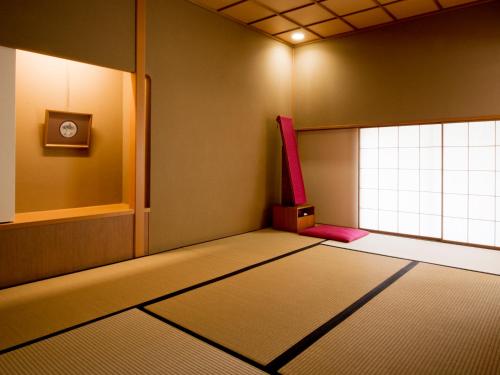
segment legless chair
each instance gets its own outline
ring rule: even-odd
[[[288,231],[294,232],[309,236],[335,240],[345,242],[349,242],[367,235],[369,232],[360,229],[340,227],[329,225],[321,225],[315,226],[315,207],[306,203],[307,201],[298,150],[298,146],[292,118],[284,116],[278,116],[277,120],[280,129],[282,140],[282,205],[273,205],[273,228]]]
[[[314,207],[307,204],[306,194],[303,179],[300,161],[298,153],[297,141],[292,118],[278,115],[277,119],[282,139],[282,182],[281,186],[282,196],[282,204],[273,206],[273,228],[295,232],[300,232],[309,227],[313,227],[315,223],[314,216]]]

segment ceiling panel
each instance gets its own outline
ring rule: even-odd
[[[235,0],[193,0],[193,2],[208,8],[217,10],[229,5],[238,2]]]
[[[265,4],[278,12],[282,12],[299,7],[305,5],[314,3],[310,0],[258,0],[262,3]]]
[[[276,35],[279,38],[289,43],[294,44],[298,44],[307,42],[319,39],[319,37],[314,34],[307,31],[308,30],[301,29]],[[297,31],[303,32],[304,36],[305,36],[303,40],[298,42],[293,40],[291,35]]]
[[[372,0],[328,0],[322,3],[322,4],[332,10],[339,15],[343,15],[363,10],[375,7],[377,4]]]
[[[385,7],[398,19],[414,16],[439,10],[438,6],[436,4],[433,0],[405,0],[390,4]]]
[[[273,12],[251,1],[247,1],[225,9],[220,12],[226,15],[230,16],[239,20],[246,23],[249,23],[262,18],[273,15]]]
[[[326,37],[351,31],[354,29],[339,19],[336,19],[328,21],[322,23],[311,26],[308,27],[322,36]]]
[[[363,28],[385,23],[392,21],[392,18],[385,12],[381,8],[376,8],[371,10],[365,11],[348,16],[345,17],[346,20],[353,25],[358,28]]]
[[[270,34],[275,34],[290,30],[299,27],[294,23],[289,21],[280,16],[276,16],[253,24],[251,25]]]
[[[328,38],[338,34],[353,33],[361,29],[388,23],[414,16],[425,14],[435,14],[443,11],[440,6],[447,8],[470,3],[480,4],[488,0],[188,0],[258,30],[269,36],[275,36],[291,44],[296,45],[314,40]],[[304,29],[305,39],[301,41],[295,41],[291,39],[292,31]]]
[[[464,4],[474,2],[474,0],[439,0],[440,4],[444,7],[450,7]]]
[[[311,5],[306,7],[302,8],[286,13],[286,16],[299,23],[303,25],[306,25],[326,20],[332,18],[333,16],[332,14],[323,8],[317,5]]]

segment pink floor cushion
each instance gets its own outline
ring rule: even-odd
[[[356,240],[365,236],[369,234],[369,232],[364,230],[352,228],[345,227],[341,227],[329,225],[320,225],[308,228],[299,233],[306,236],[322,238],[330,240],[338,241],[347,243]]]

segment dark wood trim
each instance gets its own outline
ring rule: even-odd
[[[392,20],[393,21],[399,20],[386,8],[387,7],[383,5],[377,0],[373,0],[377,5],[378,8],[383,10]]]
[[[216,9],[217,12],[221,12],[222,11],[230,8],[243,3],[247,2],[249,0],[240,0],[238,1],[234,1],[236,2],[227,5],[223,7]]]
[[[334,17],[339,19],[350,27],[355,31],[359,29],[351,23],[346,20],[335,12],[329,8],[322,4],[323,3],[317,0],[313,0],[315,4],[316,4],[334,16]]]
[[[313,40],[294,45],[291,47],[299,47],[319,42],[325,40],[329,40],[338,39],[351,36],[360,33],[367,32],[391,26],[392,25],[403,23],[430,16],[443,13],[478,5],[495,1],[497,0],[478,0],[473,2],[454,6],[430,12],[396,20],[363,28],[355,28],[354,30],[326,37],[320,40]],[[342,17],[359,13],[363,11],[358,11],[344,15],[338,18],[347,23]],[[383,4],[385,6],[399,2],[404,0],[397,0],[389,3]],[[375,7],[362,10],[364,11],[376,8]]]
[[[276,11],[276,10],[264,3],[259,0],[251,0],[255,3],[268,10],[285,19],[290,22],[294,23],[295,24],[318,37],[319,39],[323,39],[325,38],[318,33],[304,25],[294,20],[289,17],[284,13],[280,13]]]
[[[500,120],[500,113],[495,115],[470,116],[468,117],[457,117],[439,118],[416,121],[385,122],[376,123],[354,124],[344,124],[321,126],[313,126],[301,127],[294,129],[298,132],[313,131],[358,128],[381,127],[396,126],[415,125],[436,124],[443,123],[464,122]]]

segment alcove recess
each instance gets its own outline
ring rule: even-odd
[[[0,224],[0,288],[133,258],[134,254],[134,163],[135,119],[134,78],[131,73],[24,51],[16,50],[15,77],[15,124],[16,140],[15,163],[15,213],[13,222]],[[46,110],[92,114],[90,145],[89,149],[63,148],[49,148],[44,146],[44,133]]]

